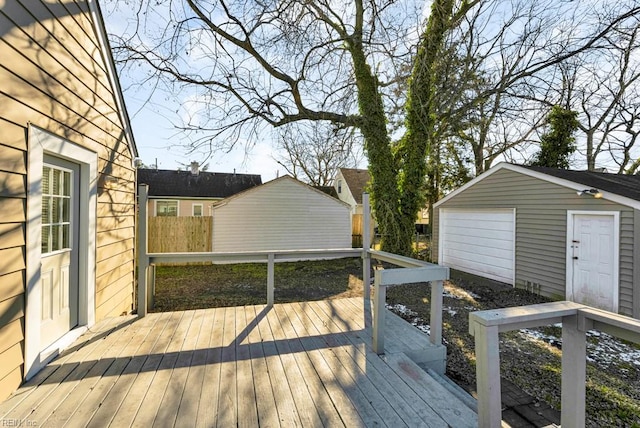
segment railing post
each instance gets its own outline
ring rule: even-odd
[[[374,274],[374,291],[375,295],[373,313],[373,350],[379,355],[384,354],[384,342],[385,318],[386,286],[382,284],[382,277],[381,279],[382,272],[377,270]]]
[[[156,267],[155,263],[148,266],[148,272],[149,274],[147,286],[148,291],[147,296],[147,309],[153,309],[155,306],[155,291],[156,271]]]
[[[577,315],[567,316],[562,319],[562,360],[561,383],[561,421],[562,427],[571,428],[576,428],[585,426],[585,401],[586,397],[585,392],[586,370],[586,332],[579,329]]]
[[[137,275],[138,279],[137,302],[137,313],[139,317],[144,317],[147,313],[147,281],[149,277],[148,272],[149,263],[147,242],[148,230],[147,204],[148,194],[148,185],[139,183],[138,188],[138,270]]]
[[[367,193],[363,193],[363,233],[362,237],[363,249],[362,253],[363,267],[363,293],[364,319],[365,327],[371,327],[372,322],[371,315],[371,253],[370,255],[371,241],[370,229],[371,227],[371,214],[369,194]]]
[[[431,298],[430,331],[430,342],[435,345],[440,345],[442,342],[442,322],[443,300],[443,281],[441,280],[431,282]]]
[[[363,245],[363,252],[362,256],[363,262],[363,290],[365,302],[365,308],[368,308],[367,302],[370,302],[370,287],[371,257],[369,252],[371,245],[371,238],[370,234],[371,222],[371,215],[369,193],[363,193],[363,237],[362,241]]]
[[[267,276],[267,305],[271,308],[274,304],[274,291],[275,287],[274,282],[274,266],[275,258],[274,253],[268,253]]]
[[[487,428],[500,427],[502,415],[500,375],[499,345],[498,326],[481,326],[476,323],[474,332],[475,340],[478,413],[478,426],[481,428]]]

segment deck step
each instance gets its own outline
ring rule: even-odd
[[[427,373],[459,399],[465,404],[468,408],[477,413],[477,400],[465,390],[447,377],[439,374],[435,371],[429,368],[426,368]]]
[[[395,353],[393,354],[387,354],[382,357],[390,368],[400,375],[410,387],[429,404],[445,421],[449,425],[453,427],[477,427],[478,423],[477,418],[477,413],[466,405],[467,404],[432,376],[421,368],[413,361],[409,357],[402,353]]]

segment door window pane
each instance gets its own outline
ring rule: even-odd
[[[71,240],[71,192],[72,172],[51,166],[44,166],[42,178],[42,215],[41,219],[42,225],[42,240],[41,249],[43,254],[70,248]]]
[[[46,253],[51,251],[50,248],[50,240],[51,226],[45,225],[43,225],[42,230],[42,238],[41,249],[42,253]]]

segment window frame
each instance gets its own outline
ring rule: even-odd
[[[70,251],[74,236],[74,232],[72,225],[74,220],[73,211],[73,201],[76,196],[73,188],[74,178],[74,170],[46,162],[43,162],[43,188],[44,186],[44,168],[48,168],[50,176],[49,180],[50,186],[53,186],[54,175],[54,171],[60,171],[62,179],[58,193],[54,194],[52,189],[45,193],[44,187],[41,194],[42,200],[42,206],[44,207],[45,198],[50,202],[49,207],[49,221],[45,223],[43,215],[41,222],[41,231],[48,227],[47,250],[46,252],[43,247],[46,241],[41,240],[41,252],[42,256],[47,256],[66,251]],[[54,220],[53,200],[59,200],[58,211],[58,218]],[[58,228],[58,238],[54,240],[54,228]],[[64,231],[65,225],[67,229],[66,246],[64,240]],[[68,219],[64,221],[64,213],[67,213]],[[56,248],[53,248],[53,244],[57,242]],[[68,195],[65,194],[65,187],[68,191]],[[64,203],[65,199],[67,201],[66,208]]]
[[[204,216],[204,205],[201,203],[193,203],[192,206],[192,216],[196,217],[200,217]],[[195,211],[196,207],[199,207],[200,209],[200,214],[196,214]]]
[[[154,201],[154,215],[156,216],[169,217],[176,217],[180,216],[180,205],[178,200],[172,199],[159,199]],[[159,214],[158,209],[158,204],[160,203],[174,203],[176,207],[176,214],[174,215]]]

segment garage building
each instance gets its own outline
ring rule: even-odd
[[[439,264],[529,290],[556,299],[566,299],[640,318],[640,176],[520,166],[502,162],[434,204],[434,216],[432,254]]]

